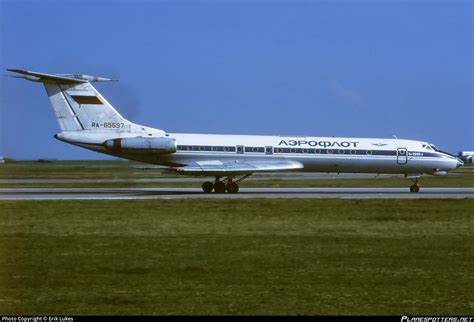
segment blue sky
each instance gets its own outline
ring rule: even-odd
[[[392,137],[427,140],[450,152],[474,149],[473,64],[473,1],[341,1],[197,1],[48,1],[0,0],[0,67],[26,69],[49,73],[79,73],[120,79],[120,83],[96,85],[97,89],[126,117],[138,123],[174,132],[325,136]],[[59,129],[43,88],[39,84],[3,77],[0,81],[0,155],[18,158],[45,158],[90,159],[107,157],[57,141],[52,137]]]

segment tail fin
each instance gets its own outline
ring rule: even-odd
[[[130,132],[133,124],[121,116],[113,107],[90,83],[104,81],[115,81],[110,79],[85,75],[73,75],[67,74],[53,75],[14,69],[6,69],[9,71],[25,75],[26,76],[12,76],[10,77],[23,78],[30,81],[43,83],[52,105],[60,127],[62,131],[80,131],[84,130],[88,131],[109,132]]]

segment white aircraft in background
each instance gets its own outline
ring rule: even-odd
[[[464,164],[457,157],[438,149],[432,144],[420,141],[396,139],[327,137],[303,137],[169,133],[162,130],[135,124],[122,117],[102,95],[90,83],[111,81],[111,79],[83,75],[61,74],[53,75],[15,69],[6,69],[23,75],[11,77],[22,78],[30,81],[43,83],[57,118],[61,132],[54,135],[56,139],[101,153],[146,163],[169,167],[164,169],[185,175],[215,177],[214,181],[203,182],[202,188],[204,192],[237,193],[239,189],[238,183],[253,173],[287,171],[354,173],[403,174],[415,182],[410,188],[411,192],[419,192],[418,179],[423,174],[442,175]]]

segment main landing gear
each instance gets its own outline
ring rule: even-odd
[[[217,181],[216,179],[215,183],[213,183],[209,181],[207,181],[202,184],[202,188],[205,193],[210,193],[214,190],[217,193],[225,193],[226,191],[229,193],[236,193],[239,191],[239,187],[237,183],[233,182],[224,183],[223,181]]]
[[[216,193],[226,193],[224,192],[233,193],[238,193],[239,189],[239,187],[238,183],[246,178],[252,174],[249,174],[239,179],[234,181],[232,177],[228,177],[224,180],[220,180],[220,177],[216,177],[215,182],[207,181],[202,184],[202,188],[205,193],[210,193],[213,191]]]

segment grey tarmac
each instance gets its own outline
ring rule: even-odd
[[[396,199],[410,199],[457,198],[474,198],[474,188],[461,187],[457,188],[437,188],[421,187],[420,193],[410,193],[408,187],[402,188],[372,187],[374,188],[241,188],[239,193],[235,194],[224,193],[220,194],[214,193],[206,194],[199,188],[0,188],[0,200],[51,200],[110,199],[170,199],[207,198],[230,198],[234,199],[261,198],[313,198],[317,199],[324,198],[355,199],[383,198]]]
[[[181,177],[164,177],[162,178],[137,178],[129,179],[125,178],[109,179],[38,179],[0,179],[0,184],[3,183],[126,183],[138,183],[161,182],[202,182],[208,180],[214,180],[209,178]],[[343,173],[339,174],[335,173],[273,173],[271,174],[253,174],[253,176],[246,179],[246,181],[271,180],[307,180],[330,179],[369,178],[378,178],[403,177],[403,175],[391,174],[375,174]]]

